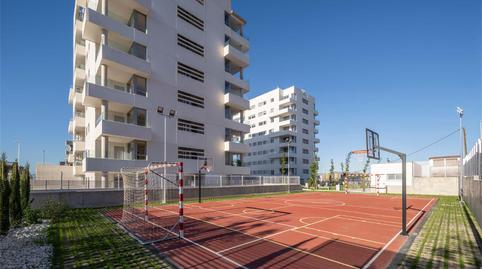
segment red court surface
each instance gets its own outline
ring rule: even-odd
[[[259,198],[249,198],[185,205],[185,239],[173,239],[156,243],[155,247],[177,265],[184,268],[385,268],[405,241],[406,237],[400,236],[401,222],[401,196],[380,196],[361,194],[310,192]],[[416,197],[407,197],[407,215],[409,231],[430,209],[437,199]],[[150,221],[162,223],[163,219],[175,216],[178,212],[177,205],[161,206],[150,212],[153,217]],[[119,210],[105,212],[110,217],[117,220],[123,212]]]

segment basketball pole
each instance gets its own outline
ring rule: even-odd
[[[406,224],[407,223],[406,216],[406,154],[390,149],[379,146],[377,148],[379,149],[399,156],[402,161],[402,228],[401,235],[405,235],[404,236],[408,235]]]

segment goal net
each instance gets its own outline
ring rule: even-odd
[[[123,178],[124,196],[122,215],[120,223],[127,231],[143,244],[147,244],[177,237],[183,237],[183,162],[172,163],[162,162],[155,163],[150,163],[147,167],[127,168],[122,168],[121,173]]]

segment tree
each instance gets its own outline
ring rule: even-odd
[[[287,163],[286,157],[283,151],[281,158],[280,157],[281,171],[281,175],[286,175],[286,171],[287,171],[286,167]]]
[[[345,167],[344,169],[344,164],[342,161],[340,164],[341,172],[341,174],[339,179],[339,183],[342,183],[344,179],[344,175],[345,171],[344,173]]]
[[[318,171],[318,164],[316,160],[315,160],[311,163],[310,168],[310,174],[308,182],[309,187],[312,189],[316,189],[318,184],[317,185]]]
[[[345,160],[345,173],[348,174],[350,170],[350,164],[352,153],[353,152],[349,152],[347,155],[346,159]]]
[[[333,180],[334,180],[335,175],[334,171],[335,167],[334,169],[334,162],[332,158],[330,161],[329,179],[329,184],[331,185]]]
[[[30,179],[29,164],[27,163],[23,170],[22,168],[21,174],[20,187],[21,203],[21,207],[23,211],[28,207],[30,206]]]
[[[366,184],[365,180],[366,182],[366,174],[368,170],[368,168],[370,164],[370,158],[367,158],[366,162],[364,166],[363,171],[362,181],[363,191],[365,191]]]
[[[8,170],[6,162],[6,154],[2,153],[0,164],[0,234],[6,234],[10,228],[9,211],[9,207],[10,187],[8,179]]]
[[[11,225],[17,225],[21,223],[22,217],[22,213],[20,193],[20,173],[17,160],[12,166],[12,171],[10,181],[11,190],[9,203],[10,205],[9,211],[10,215],[10,221]]]

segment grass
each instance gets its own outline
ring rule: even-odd
[[[400,265],[400,268],[479,268],[481,265],[481,256],[472,230],[469,224],[473,217],[468,209],[465,205],[459,202],[457,197],[439,197],[438,203],[433,210],[427,221],[414,241]],[[477,227],[479,232],[481,227]]]
[[[81,267],[86,268],[172,268],[157,256],[141,245],[125,233],[118,227],[101,215],[99,210],[93,209],[73,209],[66,212],[61,218],[58,223],[53,224],[49,230],[49,239],[54,248],[52,260],[52,264],[54,268],[77,268]]]

